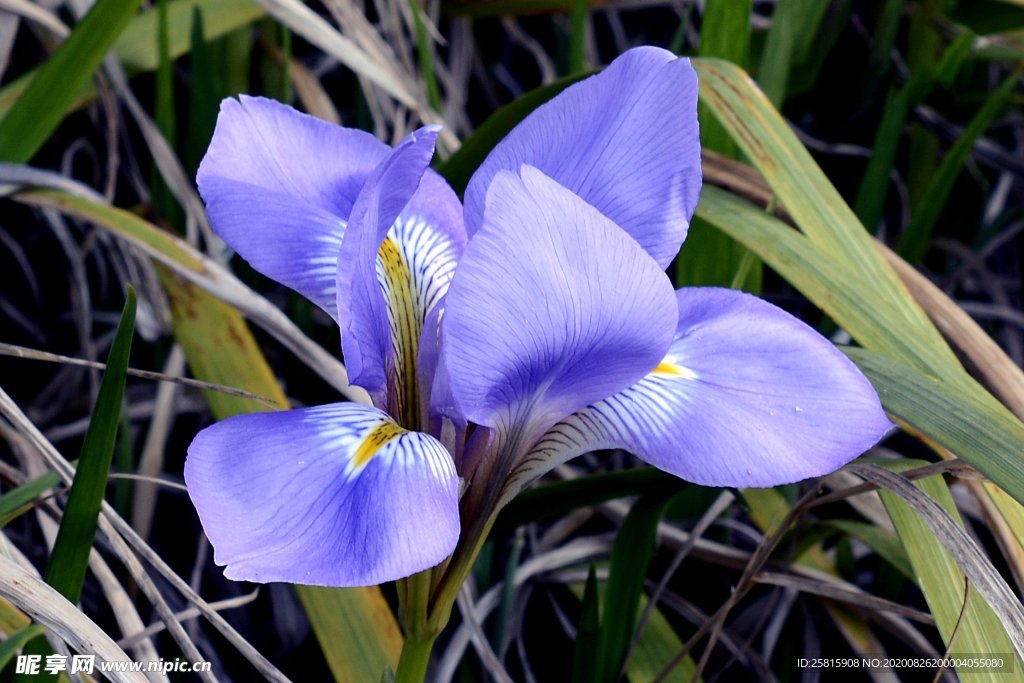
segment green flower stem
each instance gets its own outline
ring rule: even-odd
[[[519,445],[521,435],[517,433],[495,448],[498,456],[488,461],[482,454],[472,452],[474,448],[488,449],[494,445],[488,440],[476,440],[471,438],[464,458],[482,465],[469,475],[473,481],[480,482],[478,486],[470,486],[460,503],[460,511],[463,522],[463,531],[458,544],[432,591],[430,608],[426,621],[427,632],[439,633],[447,623],[459,592],[470,573],[497,517],[497,507],[516,456],[525,452]]]
[[[433,598],[426,626],[427,630],[439,633],[447,625],[458,594],[471,571],[478,555],[497,516],[493,515],[484,522],[473,522],[467,530],[463,539],[474,539],[465,545],[461,541],[433,592]]]
[[[442,628],[431,629],[427,622],[427,612],[434,569],[429,569],[398,581],[399,603],[399,618],[405,637],[395,678],[395,683],[423,683],[427,669],[433,644]]]
[[[452,557],[437,567],[398,581],[399,617],[406,636],[395,678],[396,683],[423,683],[434,641],[447,625],[458,594],[471,571],[478,555],[497,517],[495,509],[504,485],[495,485],[494,481],[504,482],[511,467],[506,467],[501,477],[492,477],[493,472],[476,472],[474,476],[491,484],[468,492],[461,502],[463,520],[469,520]],[[476,446],[485,448],[486,441],[479,441]]]
[[[428,569],[399,581],[399,621],[407,637],[414,639],[421,639],[431,636],[436,636],[439,631],[431,631],[425,627],[432,579],[433,569]]]
[[[423,683],[425,678],[432,648],[437,636],[433,635],[420,640],[408,635],[404,642],[395,676],[395,683]]]

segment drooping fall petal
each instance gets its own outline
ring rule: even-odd
[[[885,415],[872,385],[846,356],[807,325],[761,299],[732,290],[715,288],[688,288],[677,291],[679,322],[671,348],[655,371],[629,389],[581,410],[552,429],[516,473],[520,486],[559,463],[584,452],[606,448],[625,448],[654,466],[693,482],[714,486],[773,486],[831,473],[875,444],[893,425]]]
[[[403,430],[381,410],[352,404],[333,404],[291,411],[243,415],[224,420],[200,432],[190,446],[184,472],[188,490],[215,551],[215,562],[226,567],[227,578],[260,582],[282,581],[325,586],[372,585],[400,578],[438,564],[453,550],[459,536],[458,481],[451,458],[442,445],[429,435]]]

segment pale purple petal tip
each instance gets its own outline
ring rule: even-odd
[[[196,179],[214,230],[259,272],[298,291],[335,317],[335,264],[348,217],[363,182],[388,152],[388,147],[365,132],[335,126],[268,99],[245,97],[224,100],[211,143]]]
[[[628,50],[597,75],[572,86],[528,116],[499,143],[471,178],[465,194],[466,222],[471,235],[482,227],[488,187],[501,170],[516,171],[524,164],[534,166],[588,202],[634,237],[664,269],[673,259],[683,241],[699,195],[701,183],[700,152],[696,109],[697,77],[689,61],[660,48],[642,47]]]

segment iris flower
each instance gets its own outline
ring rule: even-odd
[[[622,447],[655,467],[701,485],[771,486],[830,473],[870,447],[891,427],[869,382],[841,352],[802,322],[752,295],[719,288],[673,289],[664,271],[683,242],[701,187],[696,75],[688,61],[656,48],[636,48],[539,108],[498,144],[472,177],[462,202],[429,166],[438,127],[422,127],[392,149],[363,132],[331,125],[266,98],[226,99],[197,181],[216,232],[256,270],[306,296],[338,323],[350,381],[368,391],[374,406],[346,403],[233,417],[201,431],[190,446],[184,474],[199,516],[229,579],[339,586],[379,584],[435,567],[454,554],[470,562],[497,511],[522,488],[559,463],[587,451]]]

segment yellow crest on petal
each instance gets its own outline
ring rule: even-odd
[[[664,360],[652,371],[652,374],[657,374],[675,376],[685,379],[696,379],[696,375],[689,369]]]
[[[384,445],[408,431],[393,422],[387,421],[380,424],[376,427],[366,436],[353,457],[353,464],[357,467],[363,467]]]

